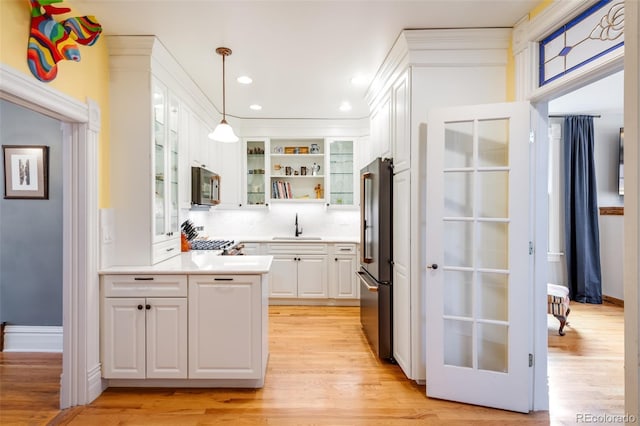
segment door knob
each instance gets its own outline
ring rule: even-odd
[[[429,269],[434,269],[434,270],[438,269],[438,265],[436,264],[431,264],[426,267]]]

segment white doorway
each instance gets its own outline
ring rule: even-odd
[[[97,338],[99,329],[99,298],[97,268],[98,263],[97,184],[97,147],[100,128],[100,110],[96,103],[90,100],[83,103],[40,83],[34,79],[7,66],[0,65],[0,98],[61,121],[63,144],[62,154],[63,172],[63,341],[63,363],[60,394],[60,404],[62,408],[89,403],[102,392]]]
[[[624,71],[619,70],[561,96],[549,100],[549,177],[548,181],[549,207],[548,260],[548,282],[567,286],[566,260],[564,256],[564,217],[562,144],[563,140],[562,127],[565,115],[590,115],[594,117],[595,161],[599,218],[600,259],[602,276],[602,292],[604,303],[624,304],[623,275],[624,218],[621,214],[624,204],[624,197],[619,194],[620,130],[624,125]],[[586,352],[592,355],[600,336],[589,336],[590,320],[600,317],[609,324],[613,318],[623,329],[622,308],[609,307],[572,302],[572,310],[580,315],[573,320],[570,313],[567,319],[569,324],[564,330],[570,339],[565,344],[558,335],[559,322],[549,315],[549,377],[550,395],[558,395],[559,389],[554,387],[564,374],[557,367],[563,362],[568,370],[578,363],[595,372],[582,385],[587,387],[596,385],[588,382],[602,380],[607,382],[607,389],[598,391],[606,395],[606,403],[599,404],[598,411],[590,414],[619,414],[624,412],[624,376],[622,366],[622,357],[624,345],[624,330],[617,327],[608,333],[602,354],[597,356],[585,356]],[[558,400],[551,397],[550,411],[558,410]],[[603,371],[609,371],[607,378],[598,375]]]

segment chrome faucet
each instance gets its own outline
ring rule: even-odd
[[[301,226],[299,229],[298,224],[298,215],[296,212],[295,221],[295,236],[297,237],[302,234],[303,230]]]

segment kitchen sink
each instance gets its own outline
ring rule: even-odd
[[[318,241],[322,239],[321,237],[301,237],[303,236],[295,237],[284,237],[276,236],[271,239],[276,240],[294,241],[305,240],[316,240]]]

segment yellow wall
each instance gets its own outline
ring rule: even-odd
[[[506,70],[506,93],[507,101],[515,101],[515,61],[512,40],[507,53],[508,55]],[[534,18],[550,5],[552,4],[554,0],[542,0],[537,6],[528,13],[530,20]]]
[[[555,1],[553,0],[543,0],[533,9],[529,12],[529,18],[530,20],[534,18]]]
[[[110,203],[109,174],[109,81],[108,53],[105,40],[101,38],[92,46],[79,46],[81,58],[80,62],[66,61],[58,62],[58,73],[56,78],[47,85],[84,103],[88,97],[99,105],[101,112],[101,126],[98,159],[99,207],[108,207]],[[30,20],[30,8],[28,0],[0,0],[0,63],[7,65],[34,78],[29,70],[26,59]],[[68,7],[72,9],[72,13],[65,15],[56,15],[55,19],[60,20],[70,16],[91,15],[90,2],[85,2],[82,9],[74,7],[72,2],[64,2],[55,5],[61,7]]]

